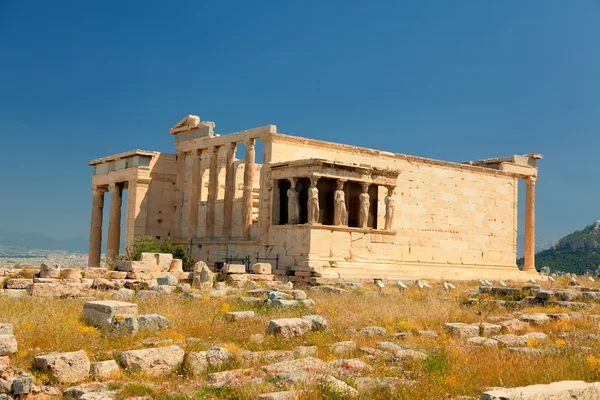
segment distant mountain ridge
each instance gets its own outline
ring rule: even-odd
[[[551,248],[542,251],[536,254],[535,264],[538,269],[545,266],[550,268],[551,272],[561,271],[579,274],[583,274],[587,270],[595,271],[600,263],[600,220],[582,229],[565,236],[556,242]],[[517,261],[520,266],[524,263],[522,258]]]
[[[76,252],[86,252],[88,248],[88,240],[83,238],[63,239],[58,239],[40,234],[34,233],[25,233],[5,231],[0,230],[0,246],[13,247],[18,247],[28,249],[61,250]]]

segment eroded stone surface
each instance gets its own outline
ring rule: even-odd
[[[58,353],[53,353],[34,357],[34,365],[42,371],[54,377],[57,381],[65,383],[75,383],[85,380],[89,375],[91,363],[85,352],[82,350],[76,352]]]
[[[162,376],[170,374],[177,369],[184,359],[184,351],[180,348],[176,346],[126,351],[121,354],[121,360],[125,369],[134,372],[141,372],[151,376]]]

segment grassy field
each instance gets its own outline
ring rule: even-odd
[[[187,351],[202,351],[215,345],[227,348],[235,353],[243,349],[254,351],[278,349],[292,349],[297,346],[317,346],[321,360],[334,361],[337,357],[328,351],[327,345],[335,342],[353,340],[360,346],[376,347],[376,342],[389,341],[405,344],[428,355],[426,360],[391,363],[375,360],[358,350],[344,358],[359,358],[374,367],[369,377],[409,377],[403,383],[373,392],[360,394],[364,399],[452,399],[461,396],[479,397],[489,387],[511,387],[565,380],[600,381],[600,348],[598,340],[589,338],[588,333],[600,333],[596,321],[584,315],[599,313],[598,306],[582,311],[583,318],[555,321],[539,326],[530,326],[524,332],[543,332],[549,335],[546,342],[531,341],[526,345],[544,350],[542,354],[534,356],[510,352],[504,348],[482,348],[468,345],[466,340],[445,335],[443,324],[447,322],[493,322],[502,316],[516,317],[523,312],[571,312],[565,309],[539,307],[516,311],[489,305],[465,306],[465,290],[476,288],[475,284],[462,283],[454,292],[443,291],[438,283],[429,292],[412,287],[403,294],[394,288],[385,288],[380,296],[367,296],[360,292],[348,295],[306,292],[317,303],[313,310],[297,309],[286,310],[242,305],[233,299],[185,298],[180,293],[152,299],[137,300],[140,314],[158,313],[172,320],[172,328],[158,333],[139,332],[135,335],[109,334],[86,324],[82,318],[84,299],[54,300],[23,297],[19,299],[0,298],[0,321],[13,324],[19,347],[18,353],[11,358],[11,365],[30,370],[34,356],[51,352],[65,352],[83,349],[92,361],[115,359],[121,351],[143,347],[140,341],[153,337],[170,339]],[[251,399],[262,393],[291,389],[303,390],[301,399],[344,398],[316,382],[306,382],[299,386],[292,386],[268,380],[256,385],[229,385],[219,389],[204,385],[205,376],[191,377],[183,369],[170,377],[157,379],[124,372],[112,385],[121,389],[121,398],[140,396],[162,399]],[[313,313],[325,317],[330,327],[326,332],[313,332],[301,337],[283,339],[266,334],[268,321],[276,318],[297,317]],[[370,337],[349,332],[345,328],[361,328],[374,325],[386,328],[387,336]],[[222,317],[225,311],[255,310],[256,317],[236,322],[228,322]],[[49,377],[33,371],[39,384],[55,384]],[[439,333],[439,337],[429,338],[418,335],[418,330],[433,330]],[[356,376],[349,374],[340,378],[354,387]],[[248,339],[258,333],[266,335],[262,344]],[[392,335],[397,332],[411,332],[406,339],[396,339]],[[242,367],[234,362],[228,369]],[[557,283],[566,288],[566,281]]]

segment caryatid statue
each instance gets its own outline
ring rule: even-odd
[[[288,203],[288,224],[298,224],[300,219],[300,206],[298,193],[296,189],[297,178],[290,178],[291,186],[287,191]]]
[[[337,188],[334,195],[334,225],[343,226],[347,226],[347,212],[345,198],[345,194],[343,188],[345,181],[341,179],[337,179]]]
[[[308,197],[308,224],[317,224],[319,220],[319,211],[320,213],[319,204],[319,192],[316,186],[318,179],[317,177],[310,177],[311,185],[308,191],[309,196]]]
[[[391,230],[394,216],[395,206],[394,194],[395,186],[388,186],[388,191],[384,201],[385,203],[385,230]]]
[[[362,192],[359,196],[359,209],[358,228],[367,228],[368,224],[368,220],[370,204],[370,197],[368,193],[368,189],[371,183],[365,182],[361,182],[362,188]]]

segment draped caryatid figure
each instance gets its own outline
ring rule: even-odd
[[[395,207],[394,193],[395,187],[393,186],[388,186],[388,191],[384,201],[385,203],[385,230],[391,230],[393,222]]]
[[[368,228],[368,220],[370,204],[370,197],[368,193],[368,189],[371,183],[365,182],[361,182],[362,188],[362,192],[359,196],[359,215],[358,222],[359,228]]]
[[[347,226],[348,217],[346,205],[345,194],[343,190],[344,185],[345,181],[338,178],[337,183],[337,188],[334,195],[334,225],[343,226]]]
[[[297,178],[290,178],[291,186],[287,191],[288,203],[288,224],[298,224],[300,221],[300,205],[298,193],[296,189]]]
[[[320,211],[319,204],[319,192],[317,187],[318,178],[314,177],[310,177],[311,185],[308,191],[309,196],[308,201],[308,224],[317,224],[319,221],[319,215]]]

